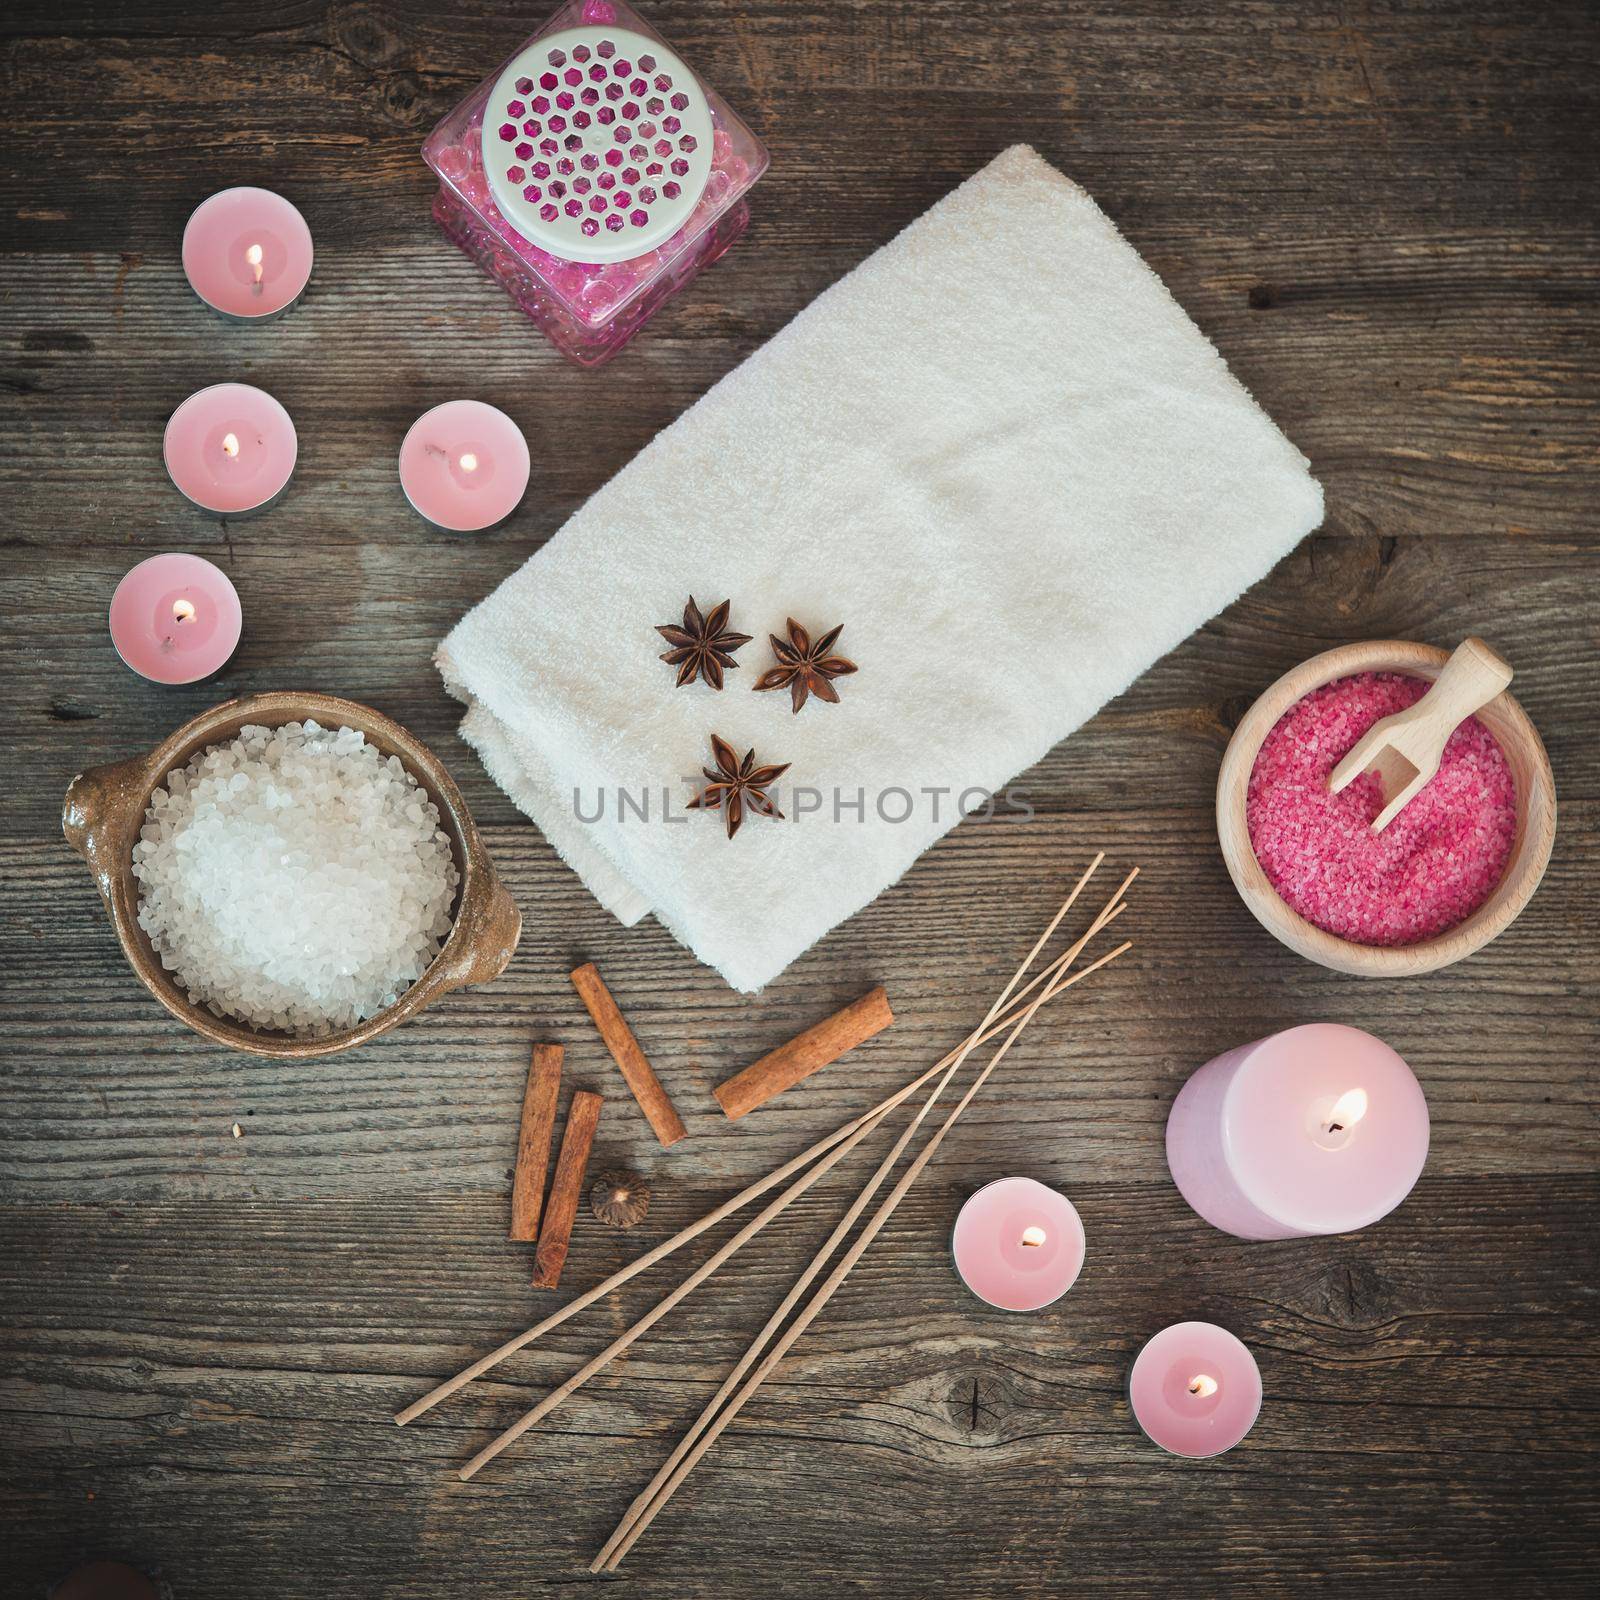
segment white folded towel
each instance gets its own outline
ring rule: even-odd
[[[824,294],[651,443],[446,638],[437,657],[448,686],[469,708],[461,729],[495,779],[617,916],[629,924],[650,912],[740,991],[760,988],[824,933],[878,896],[954,823],[961,791],[998,791],[1270,568],[1322,519],[1322,492],[1297,453],[1092,199],[1026,147],[1010,148]],[[750,815],[730,842],[717,813],[684,812],[685,778],[711,762],[711,732],[763,762],[791,762],[778,796],[789,821]],[[724,691],[677,686],[653,625],[677,621],[689,594],[705,608],[731,597],[733,628],[753,635]],[[837,649],[860,668],[838,682],[840,704],[811,701],[795,716],[787,692],[751,693],[788,615],[817,633],[844,623]],[[795,817],[794,786],[821,792],[821,807]],[[664,786],[676,821],[661,819]]]

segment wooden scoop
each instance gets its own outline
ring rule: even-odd
[[[1334,769],[1329,782],[1331,793],[1339,793],[1364,771],[1377,775],[1385,803],[1370,828],[1380,833],[1437,772],[1446,742],[1457,726],[1508,687],[1514,673],[1510,665],[1478,637],[1468,637],[1454,651],[1431,688],[1412,706],[1377,722]]]

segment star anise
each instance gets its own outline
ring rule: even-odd
[[[691,595],[684,611],[682,625],[657,625],[657,631],[675,648],[661,655],[660,659],[678,668],[677,687],[687,686],[699,676],[714,689],[722,690],[724,682],[723,669],[738,667],[732,653],[752,637],[727,629],[731,603],[725,600],[707,615],[702,614]]]
[[[830,653],[842,630],[842,624],[832,629],[813,642],[805,628],[790,617],[787,621],[788,641],[769,634],[770,644],[780,664],[763,674],[753,687],[759,692],[789,686],[793,712],[798,713],[810,694],[836,704],[840,698],[831,680],[858,671],[857,665],[847,659]]]
[[[789,768],[789,764],[755,766],[755,750],[748,751],[741,762],[732,746],[713,733],[710,737],[717,769],[703,768],[709,785],[687,803],[690,808],[721,809],[724,815],[727,837],[732,839],[742,823],[746,807],[762,815],[782,819],[783,815],[765,792]]]

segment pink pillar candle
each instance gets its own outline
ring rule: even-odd
[[[973,1194],[962,1207],[953,1230],[951,1246],[957,1271],[969,1290],[989,1304],[1008,1311],[1034,1311],[1055,1302],[1071,1288],[1082,1268],[1086,1247],[1084,1230],[1077,1211],[1067,1198],[1029,1177],[1010,1177],[993,1181]]]
[[[399,469],[403,491],[416,512],[439,529],[454,532],[485,531],[506,519],[522,500],[530,476],[530,455],[524,435],[511,418],[493,406],[472,399],[442,403],[422,415],[409,430],[400,448]]]
[[[164,462],[174,484],[193,504],[215,517],[235,519],[265,511],[281,496],[295,468],[298,448],[296,430],[284,406],[260,389],[237,383],[223,383],[204,389],[187,398],[169,419],[164,440]]]
[[[313,249],[310,231],[297,208],[277,194],[257,187],[238,187],[219,192],[202,203],[191,216],[183,234],[182,259],[186,277],[197,296],[227,321],[253,323],[272,320],[290,309],[303,293],[312,269]]]
[[[154,556],[133,567],[120,582],[111,601],[108,621],[113,644],[124,663],[145,678],[164,684],[190,684],[214,674],[231,658],[241,634],[242,616],[238,595],[229,577],[211,562],[192,554],[168,553]]]
[[[1253,1427],[1262,1406],[1262,1382],[1256,1362],[1244,1344],[1230,1332],[1214,1324],[1192,1321],[1173,1324],[1153,1336],[1139,1353],[1129,1375],[1128,1392],[1131,1409],[1145,1435],[1166,1451],[1190,1458],[1212,1457],[1236,1446]]]
[[[1387,1044],[1358,1029],[1331,1023],[1296,1027],[1217,1056],[1194,1073],[1176,1097],[1166,1129],[1167,1158],[1172,1177],[1189,1205],[1214,1226],[1247,1240],[1354,1232],[1385,1216],[1406,1197],[1422,1171],[1429,1144],[1429,1117],[1422,1091],[1409,1067]]]

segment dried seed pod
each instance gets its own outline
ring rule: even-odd
[[[730,602],[726,600],[703,615],[691,595],[683,615],[682,624],[657,625],[657,631],[674,647],[660,656],[660,660],[678,668],[677,686],[692,684],[698,676],[716,691],[724,687],[724,669],[739,666],[733,654],[752,637],[728,628]]]
[[[631,1228],[643,1220],[648,1211],[651,1195],[650,1184],[636,1172],[616,1170],[602,1173],[590,1190],[591,1208],[597,1219],[605,1225],[621,1229]]]

